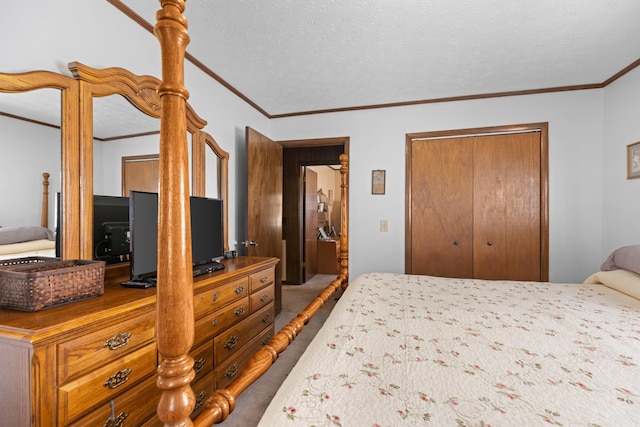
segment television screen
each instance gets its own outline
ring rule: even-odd
[[[157,244],[158,236],[157,232],[158,222],[158,198],[157,193],[130,191],[130,218],[131,240],[131,261],[130,265],[131,273],[131,279],[135,281],[142,281],[156,276],[157,268]]]
[[[132,191],[130,195],[131,259],[131,280],[136,281],[142,281],[155,277],[157,270],[157,255],[158,197],[157,193],[152,193]],[[199,265],[207,263],[223,258],[224,254],[223,238],[223,217],[222,200],[208,198],[190,197],[192,240],[192,260],[194,265]]]
[[[97,260],[102,260],[109,264],[128,261],[130,253],[129,214],[129,199],[125,197],[93,195],[93,246],[94,254],[93,258]]]
[[[191,204],[192,252],[193,265],[196,265],[208,263],[215,260],[222,259],[224,255],[223,235],[223,201],[219,199],[196,197],[191,197]]]

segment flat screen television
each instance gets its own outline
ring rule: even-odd
[[[96,260],[102,260],[109,264],[113,264],[130,260],[130,247],[129,198],[125,197],[93,195],[93,247],[94,253],[93,258]]]
[[[147,281],[155,278],[157,273],[157,264],[158,236],[157,232],[158,220],[158,193],[131,191],[130,196],[131,259],[131,281]],[[224,257],[224,244],[222,200],[210,198],[190,197],[192,240],[192,259],[194,267],[216,261]]]
[[[192,240],[192,259],[194,265],[200,265],[212,262],[224,258],[223,231],[223,201],[219,199],[196,197],[191,197],[190,202],[191,218]]]

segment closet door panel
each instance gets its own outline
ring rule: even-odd
[[[484,136],[477,141],[474,148],[474,271],[473,278],[488,279],[540,280],[540,158],[539,133],[516,134]]]
[[[411,172],[412,202],[411,273],[451,277],[471,277],[473,270],[472,240],[473,234],[473,145],[472,138],[452,138],[416,141],[412,142],[412,153]]]

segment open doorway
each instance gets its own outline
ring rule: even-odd
[[[337,275],[340,249],[340,242],[339,238],[341,225],[340,208],[341,195],[340,186],[341,182],[340,165],[318,165],[314,166],[305,166],[305,174],[304,239],[305,243],[304,248],[303,282],[307,282],[316,274],[322,274]]]
[[[348,137],[338,138],[298,141],[278,141],[283,147],[283,283],[290,284],[303,284],[306,278],[312,277],[311,270],[305,275],[305,267],[307,266],[305,246],[305,236],[310,237],[305,234],[305,182],[304,177],[305,167],[330,166],[340,164],[339,159],[340,155],[348,152]],[[340,220],[333,219],[333,225],[337,223],[336,232],[339,227]],[[335,197],[339,190],[332,189],[335,204]],[[317,229],[311,235],[317,240]],[[339,212],[339,201],[335,210]],[[328,189],[323,189],[328,197]]]

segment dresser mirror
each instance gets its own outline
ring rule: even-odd
[[[0,226],[29,226],[46,223],[49,229],[56,230],[56,193],[60,192],[63,213],[60,221],[71,225],[62,230],[59,237],[62,244],[62,256],[76,259],[79,255],[79,200],[80,176],[72,171],[79,171],[78,102],[78,83],[68,76],[46,71],[33,71],[22,73],[0,73],[0,123],[2,127],[2,150],[6,163],[3,168],[0,189],[3,199],[3,206],[0,210]],[[43,197],[43,175],[48,172],[48,195]]]
[[[156,77],[135,75],[121,68],[94,69],[77,62],[69,63],[69,69],[80,84],[80,96],[82,109],[80,117],[81,144],[84,161],[83,175],[91,177],[90,183],[87,179],[81,199],[81,206],[84,213],[82,228],[84,236],[93,236],[93,207],[92,202],[93,194],[122,195],[122,158],[128,156],[159,154],[160,99],[155,89],[159,81]],[[227,199],[228,153],[221,149],[210,135],[201,130],[207,123],[187,104],[187,140],[189,144],[191,187],[191,195]],[[87,238],[83,240],[82,258],[92,258],[92,238]],[[224,203],[225,249],[228,250],[228,205]]]
[[[93,194],[121,195],[121,157],[133,152],[159,153],[160,100],[155,89],[159,80],[151,76],[137,76],[122,68],[94,69],[75,62],[68,65],[73,77],[47,71],[37,71],[22,73],[0,73],[0,123],[3,129],[2,147],[7,159],[17,159],[18,168],[3,168],[3,183],[0,187],[0,193],[15,200],[2,206],[12,206],[5,212],[0,208],[0,225],[22,225],[13,223],[16,213],[31,225],[40,223],[42,196],[42,172],[49,173],[48,227],[54,231],[56,227],[56,192],[61,194],[60,236],[61,256],[66,259],[93,259]],[[191,193],[197,196],[216,197],[227,201],[228,187],[228,153],[221,149],[211,135],[201,130],[207,123],[187,104],[188,137],[190,157]],[[228,250],[228,205],[224,203],[225,250]],[[29,173],[29,183],[15,177],[15,170]],[[27,206],[18,208],[19,200],[25,200],[27,192],[32,200]]]

